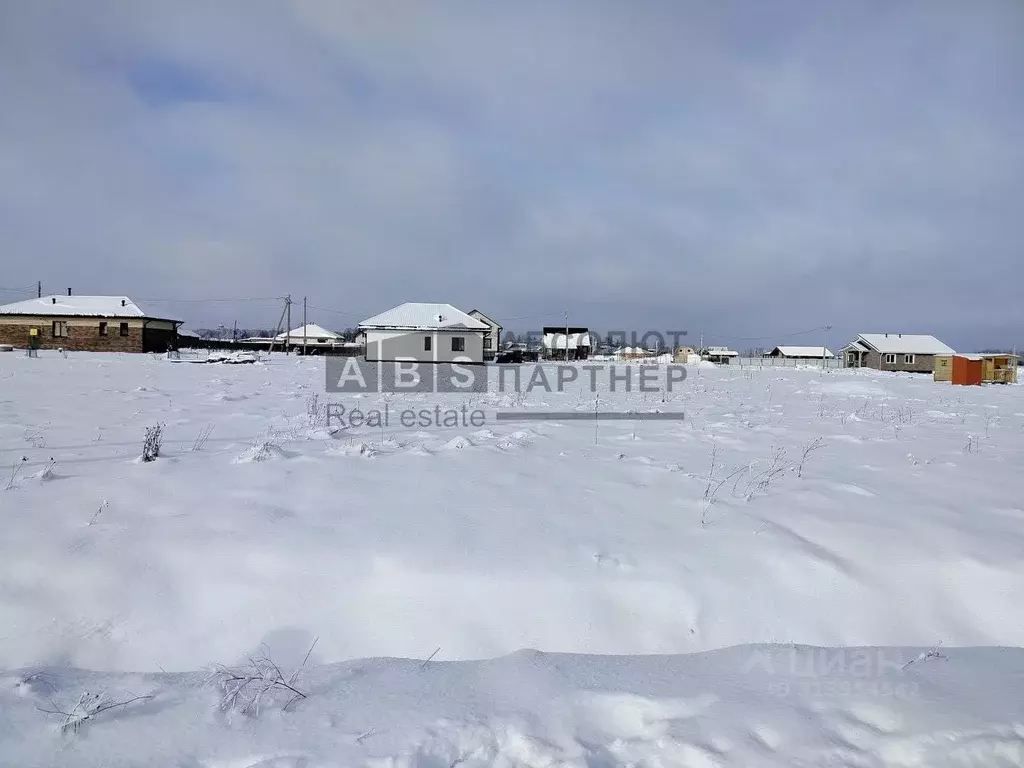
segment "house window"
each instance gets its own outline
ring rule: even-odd
[[[127,337],[129,334],[129,324],[126,322],[121,322],[119,326],[119,335],[122,337]]]
[[[99,336],[108,336],[108,323],[102,320],[99,324]]]
[[[432,336],[425,336],[423,342],[424,340],[423,349],[425,351],[432,351]]]
[[[915,355],[911,354],[905,354],[903,359],[904,364],[915,364]]]
[[[484,339],[484,350],[492,350],[492,339],[490,335],[486,335]]]
[[[885,355],[885,364],[896,364],[896,354],[890,353]]]
[[[451,350],[454,352],[465,352],[465,337],[453,336],[451,340]]]
[[[52,333],[53,337],[65,337],[68,335],[67,328],[67,321],[53,321],[52,326]]]

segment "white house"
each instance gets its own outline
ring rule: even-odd
[[[344,345],[341,336],[314,323],[310,323],[287,332],[280,333],[272,338],[252,337],[240,340],[244,344],[270,348],[272,343],[274,349],[283,349],[286,345],[292,349],[301,350],[305,343],[307,353],[314,354],[339,348]]]
[[[732,359],[739,356],[738,352],[722,346],[714,346],[704,349],[701,354],[704,360],[720,364],[729,364]]]
[[[493,331],[490,325],[446,303],[405,303],[359,323],[366,359],[371,362],[385,362],[406,361],[443,363],[482,364],[484,360],[484,338]]]
[[[824,346],[787,346],[777,346],[771,352],[766,354],[765,357],[780,357],[789,359],[810,360],[832,359],[836,356]]]
[[[279,334],[274,337],[275,346],[279,344],[286,344],[292,348],[301,349],[304,343],[308,352],[314,352],[331,349],[340,344],[342,340],[339,335],[314,323],[311,323],[288,332]]]
[[[593,339],[587,327],[578,327],[549,326],[542,328],[541,351],[544,358],[564,359],[568,353],[569,359],[588,359],[593,347]]]

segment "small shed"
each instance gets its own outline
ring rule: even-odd
[[[958,357],[981,364],[981,383],[1016,383],[1018,379],[1017,372],[1019,359],[1017,355],[1006,353],[980,353],[978,354],[952,355],[935,356],[933,379],[943,383],[953,381],[953,372],[954,358]],[[954,383],[965,383],[960,380]]]
[[[700,358],[696,351],[693,347],[685,346],[676,348],[674,353],[673,362],[679,364],[694,364],[699,363]]]
[[[977,356],[955,355],[952,357],[951,372],[951,380],[953,385],[981,385],[983,374],[983,362],[981,358]]]
[[[1013,354],[998,353],[994,354],[985,353],[981,355],[983,368],[982,379],[987,383],[1016,383],[1019,360],[1017,355]]]

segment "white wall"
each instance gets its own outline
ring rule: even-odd
[[[371,361],[406,359],[427,362],[483,362],[483,330],[463,330],[420,331],[365,330],[366,346],[366,360]],[[451,350],[452,337],[460,337],[464,339],[465,350],[458,352]],[[432,341],[430,351],[424,350],[424,340],[428,336]]]

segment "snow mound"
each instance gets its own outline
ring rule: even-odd
[[[285,450],[275,443],[267,441],[258,441],[249,447],[234,459],[232,463],[239,464],[243,464],[288,458],[288,454]]]
[[[443,450],[463,450],[470,447],[474,447],[474,443],[464,436],[458,436],[446,442],[442,447]]]
[[[326,665],[308,663],[295,678],[288,673],[303,662],[280,661],[290,682],[305,697],[284,710],[285,694],[263,696],[259,714],[239,712],[246,701],[223,713],[205,682],[209,673],[113,674],[92,672],[61,665],[0,673],[0,735],[5,765],[64,767],[120,765],[127,751],[133,765],[215,766],[221,768],[322,768],[361,766],[380,768],[602,768],[670,766],[788,768],[795,766],[900,766],[904,768],[1016,767],[1024,761],[1024,703],[1017,686],[1024,669],[1024,648],[960,648],[940,659],[924,649],[895,647],[832,648],[789,645],[744,645],[695,655],[593,656],[522,651],[489,660],[432,662],[415,659],[363,659]],[[39,710],[69,712],[82,730],[68,733],[65,748],[56,747],[52,732],[69,719]],[[90,691],[102,691],[100,699],[125,705],[99,710]]]
[[[249,399],[248,395],[240,393],[236,394],[223,392],[214,395],[213,399],[216,401],[225,402],[241,402]]]
[[[316,427],[308,429],[305,433],[305,437],[310,440],[322,440],[329,441],[339,439],[344,436],[347,427],[343,425],[334,425],[330,427]]]
[[[377,456],[377,451],[370,445],[364,442],[354,442],[339,447],[331,448],[328,452],[333,455],[338,455],[346,457],[361,458],[371,459]]]

